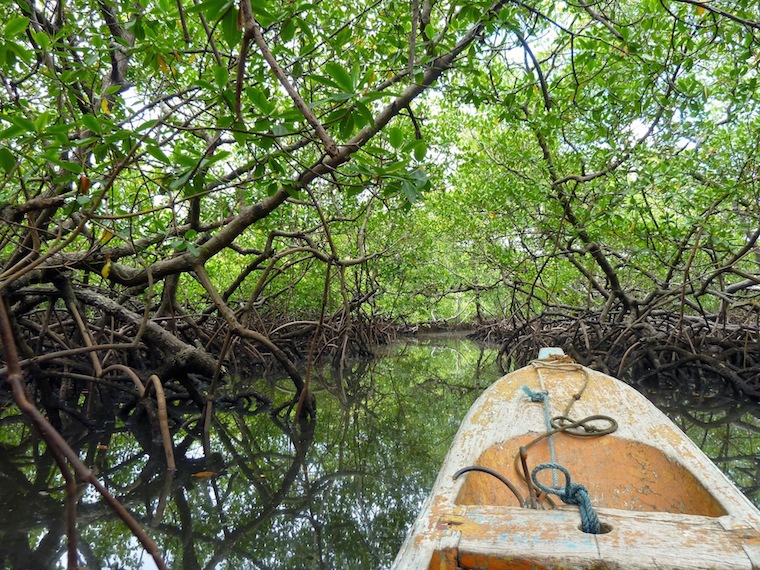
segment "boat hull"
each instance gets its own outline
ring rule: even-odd
[[[728,569],[760,568],[760,513],[690,439],[652,404],[633,389],[615,379],[555,356],[537,362],[500,379],[485,391],[468,412],[454,440],[433,489],[394,563],[395,569],[589,569],[617,568]],[[564,466],[574,482],[583,484],[602,525],[602,533],[594,534],[582,531],[578,507],[540,496],[534,499],[538,508],[523,508],[522,503],[532,503],[520,453],[521,448],[529,472],[542,463]],[[534,442],[547,431],[547,418],[566,415],[577,419],[601,414],[617,421],[615,433],[594,437],[578,437],[562,431]],[[537,476],[545,486],[563,488],[565,481],[562,473],[548,467]],[[454,478],[459,470],[468,467],[493,470],[513,482],[519,498],[493,475],[473,470]],[[533,401],[528,396],[548,392],[547,402]],[[588,423],[589,427],[603,429],[606,419]]]

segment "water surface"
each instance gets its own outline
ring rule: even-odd
[[[318,409],[315,423],[291,425],[273,418],[254,392],[278,402],[287,401],[291,384],[287,380],[239,379],[224,389],[228,400],[242,392],[250,395],[232,408],[218,412],[208,450],[204,451],[197,414],[176,425],[173,436],[179,469],[173,477],[166,473],[160,446],[145,417],[132,415],[122,423],[89,432],[73,428],[66,435],[88,464],[149,531],[173,569],[278,569],[388,568],[431,485],[462,418],[475,398],[499,376],[495,349],[456,338],[430,338],[398,343],[374,359],[357,361],[343,374],[327,369],[316,379]],[[65,545],[62,482],[49,455],[15,409],[5,409],[0,417],[0,510],[0,568],[64,568]],[[652,385],[641,388],[692,437],[756,504],[760,504],[760,405],[734,396],[730,390],[687,387],[686,392]],[[81,563],[92,570],[154,568],[154,563],[92,490],[83,486],[78,512]]]

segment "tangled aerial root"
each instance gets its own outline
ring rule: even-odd
[[[742,392],[756,398],[760,397],[760,327],[752,324],[716,324],[702,318],[663,313],[630,323],[618,322],[604,322],[593,311],[576,314],[548,314],[528,320],[514,318],[480,327],[475,337],[501,343],[499,358],[502,368],[506,371],[526,365],[534,358],[539,347],[558,346],[580,363],[633,383],[646,382],[652,378],[667,375],[677,384],[693,383],[707,377],[723,380]]]

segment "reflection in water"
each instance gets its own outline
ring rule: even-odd
[[[431,485],[462,417],[480,392],[499,376],[495,351],[460,339],[432,339],[396,345],[379,359],[357,361],[343,374],[326,369],[320,381],[317,422],[290,425],[270,416],[270,407],[256,399],[237,400],[238,393],[266,394],[276,405],[288,399],[288,382],[239,380],[227,387],[221,400],[231,404],[217,410],[209,455],[204,454],[198,417],[175,414],[173,434],[178,470],[174,478],[166,475],[160,442],[143,416],[135,411],[124,424],[106,425],[84,433],[73,428],[66,435],[76,450],[157,541],[170,567],[197,570],[210,568],[275,569],[381,568],[389,565]],[[0,521],[0,568],[64,568],[63,483],[50,456],[14,408],[0,411],[0,508],[5,515]],[[639,387],[683,428],[758,504],[760,473],[760,406],[714,390],[680,393],[669,387]],[[89,568],[154,568],[153,563],[100,499],[83,486],[78,511],[81,562]]]

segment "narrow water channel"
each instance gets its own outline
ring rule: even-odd
[[[89,432],[73,429],[67,435],[81,456],[156,540],[171,569],[353,569],[387,568],[434,480],[450,442],[468,408],[483,389],[500,376],[494,349],[459,338],[430,338],[399,343],[384,350],[382,357],[354,362],[345,374],[325,369],[318,380],[316,423],[293,426],[274,420],[253,393],[264,394],[276,402],[287,401],[289,382],[241,379],[226,388],[227,395],[251,393],[242,405],[218,413],[209,452],[205,452],[199,434],[197,414],[176,428],[173,435],[179,471],[172,477],[167,476],[159,443],[143,420],[130,419]],[[0,410],[0,542],[0,569],[64,569],[65,546],[62,481],[51,458],[15,409]],[[735,397],[729,389],[685,387],[639,386],[760,506],[760,404]],[[156,568],[122,524],[91,490],[83,486],[78,511],[81,563],[91,570]]]

